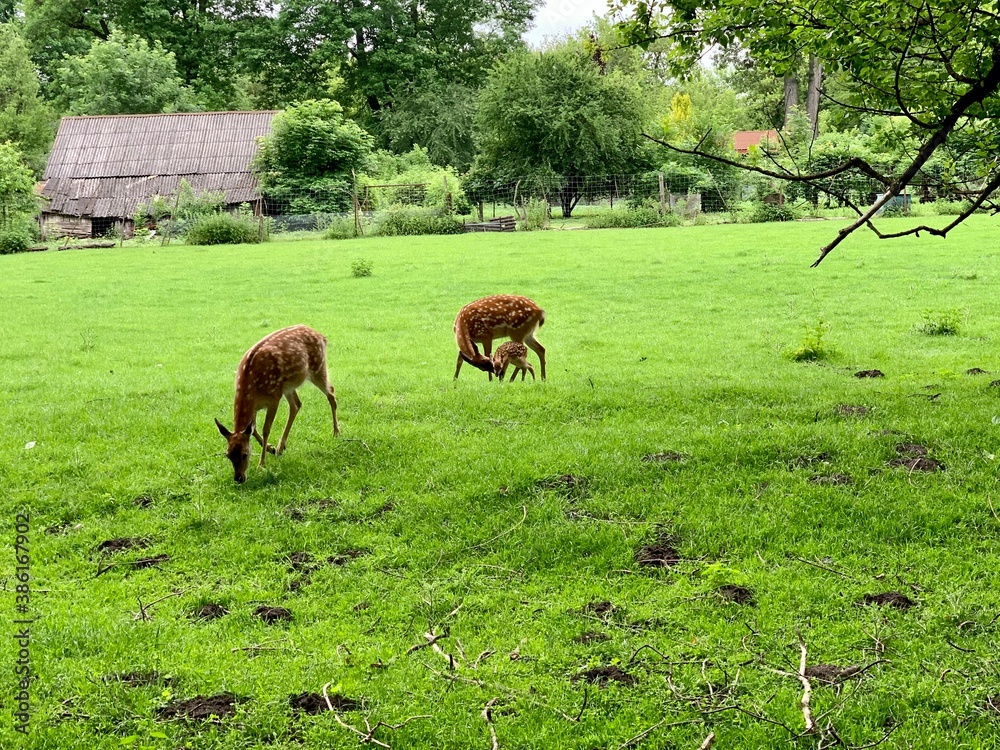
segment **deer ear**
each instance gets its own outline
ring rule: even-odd
[[[222,436],[228,440],[232,433],[222,425],[222,424],[216,417],[215,422],[218,429]]]
[[[242,435],[248,438],[252,435],[254,428],[254,422],[252,421],[243,431]]]

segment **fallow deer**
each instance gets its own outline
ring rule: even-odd
[[[513,366],[510,381],[514,382],[519,371],[523,382],[527,372],[531,372],[534,381],[535,375],[533,367],[527,360],[527,349],[525,345],[514,341],[508,341],[500,346],[493,356],[494,370],[502,383],[509,365]]]
[[[460,310],[454,324],[454,331],[459,350],[455,378],[458,378],[463,361],[489,373],[491,379],[498,371],[491,356],[493,339],[508,338],[515,342],[524,344],[538,355],[540,362],[541,379],[545,381],[545,349],[534,337],[535,331],[545,323],[545,312],[527,297],[512,295],[493,295],[468,304]],[[480,354],[476,343],[482,343],[485,354]]]
[[[271,333],[252,347],[241,360],[236,373],[234,409],[234,429],[231,433],[216,419],[216,425],[227,442],[227,456],[233,465],[235,482],[245,482],[250,456],[250,436],[255,437],[262,449],[259,466],[264,467],[267,452],[280,454],[284,451],[290,429],[301,406],[301,401],[296,391],[307,379],[324,393],[331,407],[334,436],[338,436],[337,405],[333,386],[329,384],[326,363],[326,339],[318,332],[302,324]],[[276,449],[269,447],[268,439],[272,424],[282,397],[289,403],[289,416]],[[262,436],[256,429],[256,413],[266,408]]]

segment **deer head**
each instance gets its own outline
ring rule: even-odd
[[[254,426],[252,421],[244,430],[235,433],[230,431],[216,418],[215,423],[219,431],[227,442],[226,455],[233,465],[235,481],[240,484],[245,483],[250,456],[250,440]]]

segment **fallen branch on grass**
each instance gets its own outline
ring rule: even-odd
[[[373,726],[369,722],[368,717],[364,719],[367,731],[362,731],[344,721],[333,705],[328,694],[328,689],[331,683],[326,683],[322,689],[322,694],[329,710],[333,715],[338,724],[358,735],[360,744],[373,744],[386,750],[391,750],[391,744],[375,739],[374,734],[379,728],[385,728],[394,731],[399,729],[412,721],[434,718],[430,715],[419,715],[409,717],[402,722],[394,725],[379,721]]]
[[[487,724],[491,739],[491,750],[499,750],[499,745],[498,740],[493,722],[492,713],[492,707],[496,704],[499,699],[497,698],[491,698],[486,704],[481,714]]]
[[[807,663],[807,647],[801,632],[796,630],[799,641],[800,651],[800,660],[799,671],[795,674],[779,670],[771,670],[783,676],[796,677],[802,685],[803,692],[800,704],[805,724],[805,734],[812,734],[816,732],[817,726],[812,716],[810,705],[812,686],[806,673]]]

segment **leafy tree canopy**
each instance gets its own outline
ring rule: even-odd
[[[843,76],[846,104],[867,113],[904,117],[920,143],[898,175],[885,175],[861,157],[853,157],[834,172],[773,174],[777,178],[808,182],[822,190],[820,181],[854,169],[884,186],[882,197],[869,208],[857,206],[858,218],[821,251],[820,260],[860,226],[870,226],[881,238],[924,232],[943,236],[980,206],[994,206],[993,195],[1000,186],[1000,171],[992,157],[1000,146],[1000,16],[994,4],[962,0],[904,0],[892,4],[890,14],[885,3],[872,0],[735,0],[613,0],[624,40],[642,45],[654,40],[669,40],[673,67],[679,72],[690,68],[708,44],[729,50],[740,46],[761,66],[779,75],[792,72],[803,52],[812,54]],[[880,232],[870,221],[878,210],[916,178],[944,143],[967,136],[981,155],[975,174],[964,177],[979,179],[970,208],[944,229],[921,226],[890,234]]]
[[[384,0],[362,3],[352,0],[333,0],[318,4],[310,0],[291,0],[282,4],[277,23],[286,50],[280,70],[271,70],[276,80],[283,75],[313,72],[313,80],[324,81],[323,71],[338,69],[345,82],[345,101],[362,112],[376,113],[390,107],[430,70],[443,82],[475,85],[499,55],[522,45],[520,40],[540,0]]]
[[[361,171],[369,159],[374,143],[373,138],[356,123],[346,118],[341,104],[328,100],[308,100],[289,107],[274,119],[271,134],[262,141],[254,165],[262,190],[267,194],[278,199],[312,191],[329,195],[329,210],[338,210],[350,203],[350,185],[353,171]]]
[[[649,155],[640,135],[649,114],[640,91],[634,80],[618,73],[602,75],[598,64],[578,45],[571,44],[540,53],[521,52],[512,54],[494,68],[480,96],[477,120],[481,149],[474,170],[502,179],[512,180],[531,175],[554,175],[572,177],[633,172],[646,167]],[[561,197],[564,215],[570,214],[579,195],[566,186]]]
[[[107,41],[95,40],[85,55],[66,58],[56,72],[57,101],[66,113],[76,115],[143,114],[184,111],[200,109],[193,92],[185,86],[177,71],[173,53],[167,51],[158,43],[151,47],[144,39],[130,37],[119,31],[113,31]]]
[[[39,81],[38,76],[29,58],[27,47],[13,23],[0,24],[0,142],[13,141],[36,168],[40,167],[40,161],[50,142],[52,135],[53,115],[39,96]]]
[[[0,230],[7,230],[33,214],[36,208],[34,189],[35,182],[31,171],[25,164],[22,154],[12,142],[0,143]]]

